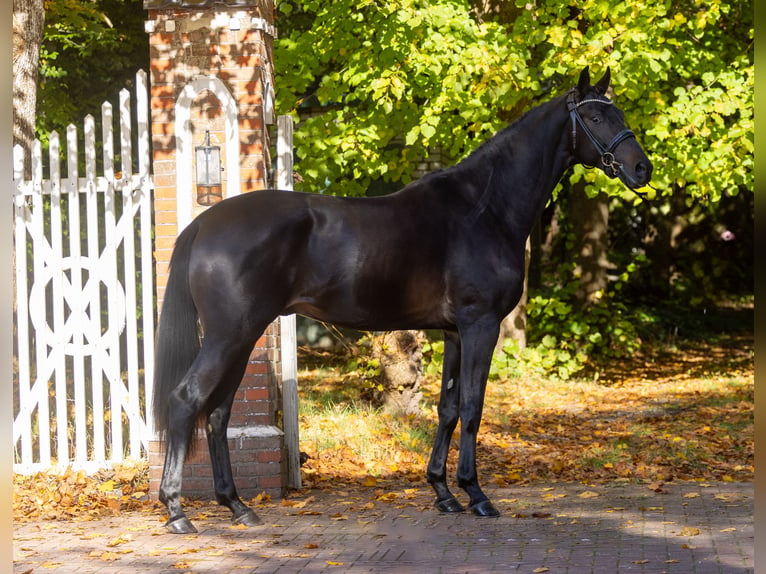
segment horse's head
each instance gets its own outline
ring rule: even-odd
[[[571,120],[572,146],[576,162],[598,167],[611,178],[618,177],[627,186],[632,189],[643,187],[650,182],[653,166],[636,140],[634,134],[625,125],[623,112],[617,108],[605,94],[609,86],[610,72],[608,67],[603,77],[591,87],[589,70],[587,66],[581,73],[577,87],[571,90],[567,95],[567,104]]]

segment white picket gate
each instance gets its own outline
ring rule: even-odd
[[[92,116],[84,118],[84,163],[78,153],[78,129],[71,124],[66,131],[66,178],[61,177],[59,134],[52,132],[49,139],[48,179],[44,179],[41,143],[36,140],[32,152],[32,180],[23,180],[23,156],[19,147],[14,150],[14,183],[16,302],[15,352],[18,373],[14,383],[14,471],[24,473],[65,465],[91,470],[128,458],[145,458],[151,431],[148,427],[153,366],[154,325],[152,235],[152,181],[150,176],[149,119],[147,76],[140,70],[136,76],[136,97],[133,111],[128,90],[119,92],[119,169],[116,173],[112,105],[104,103],[101,116],[101,175],[97,174],[96,122]],[[134,155],[132,111],[136,112],[137,151]]]

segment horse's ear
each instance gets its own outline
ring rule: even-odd
[[[585,94],[590,87],[590,79],[589,66],[586,66],[582,71],[579,78],[577,88],[578,92],[582,95]]]
[[[599,80],[595,86],[595,89],[602,95],[604,95],[609,87],[611,75],[610,69],[611,68],[607,67],[603,77]]]

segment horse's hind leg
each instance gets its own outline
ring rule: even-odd
[[[196,359],[183,379],[168,397],[170,416],[166,438],[166,454],[162,480],[159,491],[159,498],[167,507],[169,517],[165,526],[172,533],[194,533],[196,529],[186,516],[181,505],[180,498],[183,474],[183,464],[196,423],[212,396],[217,393],[225,397],[232,396],[239,381],[234,382],[234,388],[221,388],[222,383],[230,383],[231,379],[226,376],[235,370],[237,365],[242,363],[241,356],[249,353],[250,344],[246,354],[242,344],[232,345],[230,341],[223,341],[216,345],[212,344],[210,339],[206,339]],[[227,465],[228,474],[231,475],[230,465]],[[225,424],[222,436],[225,436]]]
[[[232,390],[222,403],[215,408],[208,416],[206,428],[209,451],[213,470],[216,498],[218,503],[229,508],[233,514],[232,521],[236,524],[243,524],[247,526],[252,526],[262,523],[256,514],[242,502],[236,490],[233,478],[227,436],[227,431],[232,405],[236,390],[244,372],[248,357],[246,355],[241,363],[229,376],[234,382]]]
[[[458,422],[460,398],[460,342],[457,332],[445,332],[444,341],[444,356],[440,399],[438,407],[438,428],[427,470],[427,480],[435,490],[437,498],[436,505],[441,512],[462,512],[466,509],[461,505],[447,487],[446,474],[446,465],[451,438]]]
[[[189,393],[188,389],[198,386],[196,374],[192,374],[193,365],[189,372],[168,399],[170,407],[170,414],[165,439],[166,452],[162,478],[159,490],[159,500],[166,505],[168,512],[168,519],[164,526],[172,533],[191,533],[198,532],[186,516],[181,504],[180,496],[183,474],[183,465],[201,407],[202,402],[198,400],[187,400],[187,395],[196,395],[197,393]]]

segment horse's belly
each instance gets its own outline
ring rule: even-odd
[[[449,328],[455,323],[447,304],[439,300],[434,300],[417,305],[395,305],[391,299],[384,297],[377,298],[377,305],[363,304],[353,297],[324,300],[308,297],[292,300],[285,309],[284,314],[294,313],[320,321],[340,326],[362,330],[381,331],[412,329]]]

